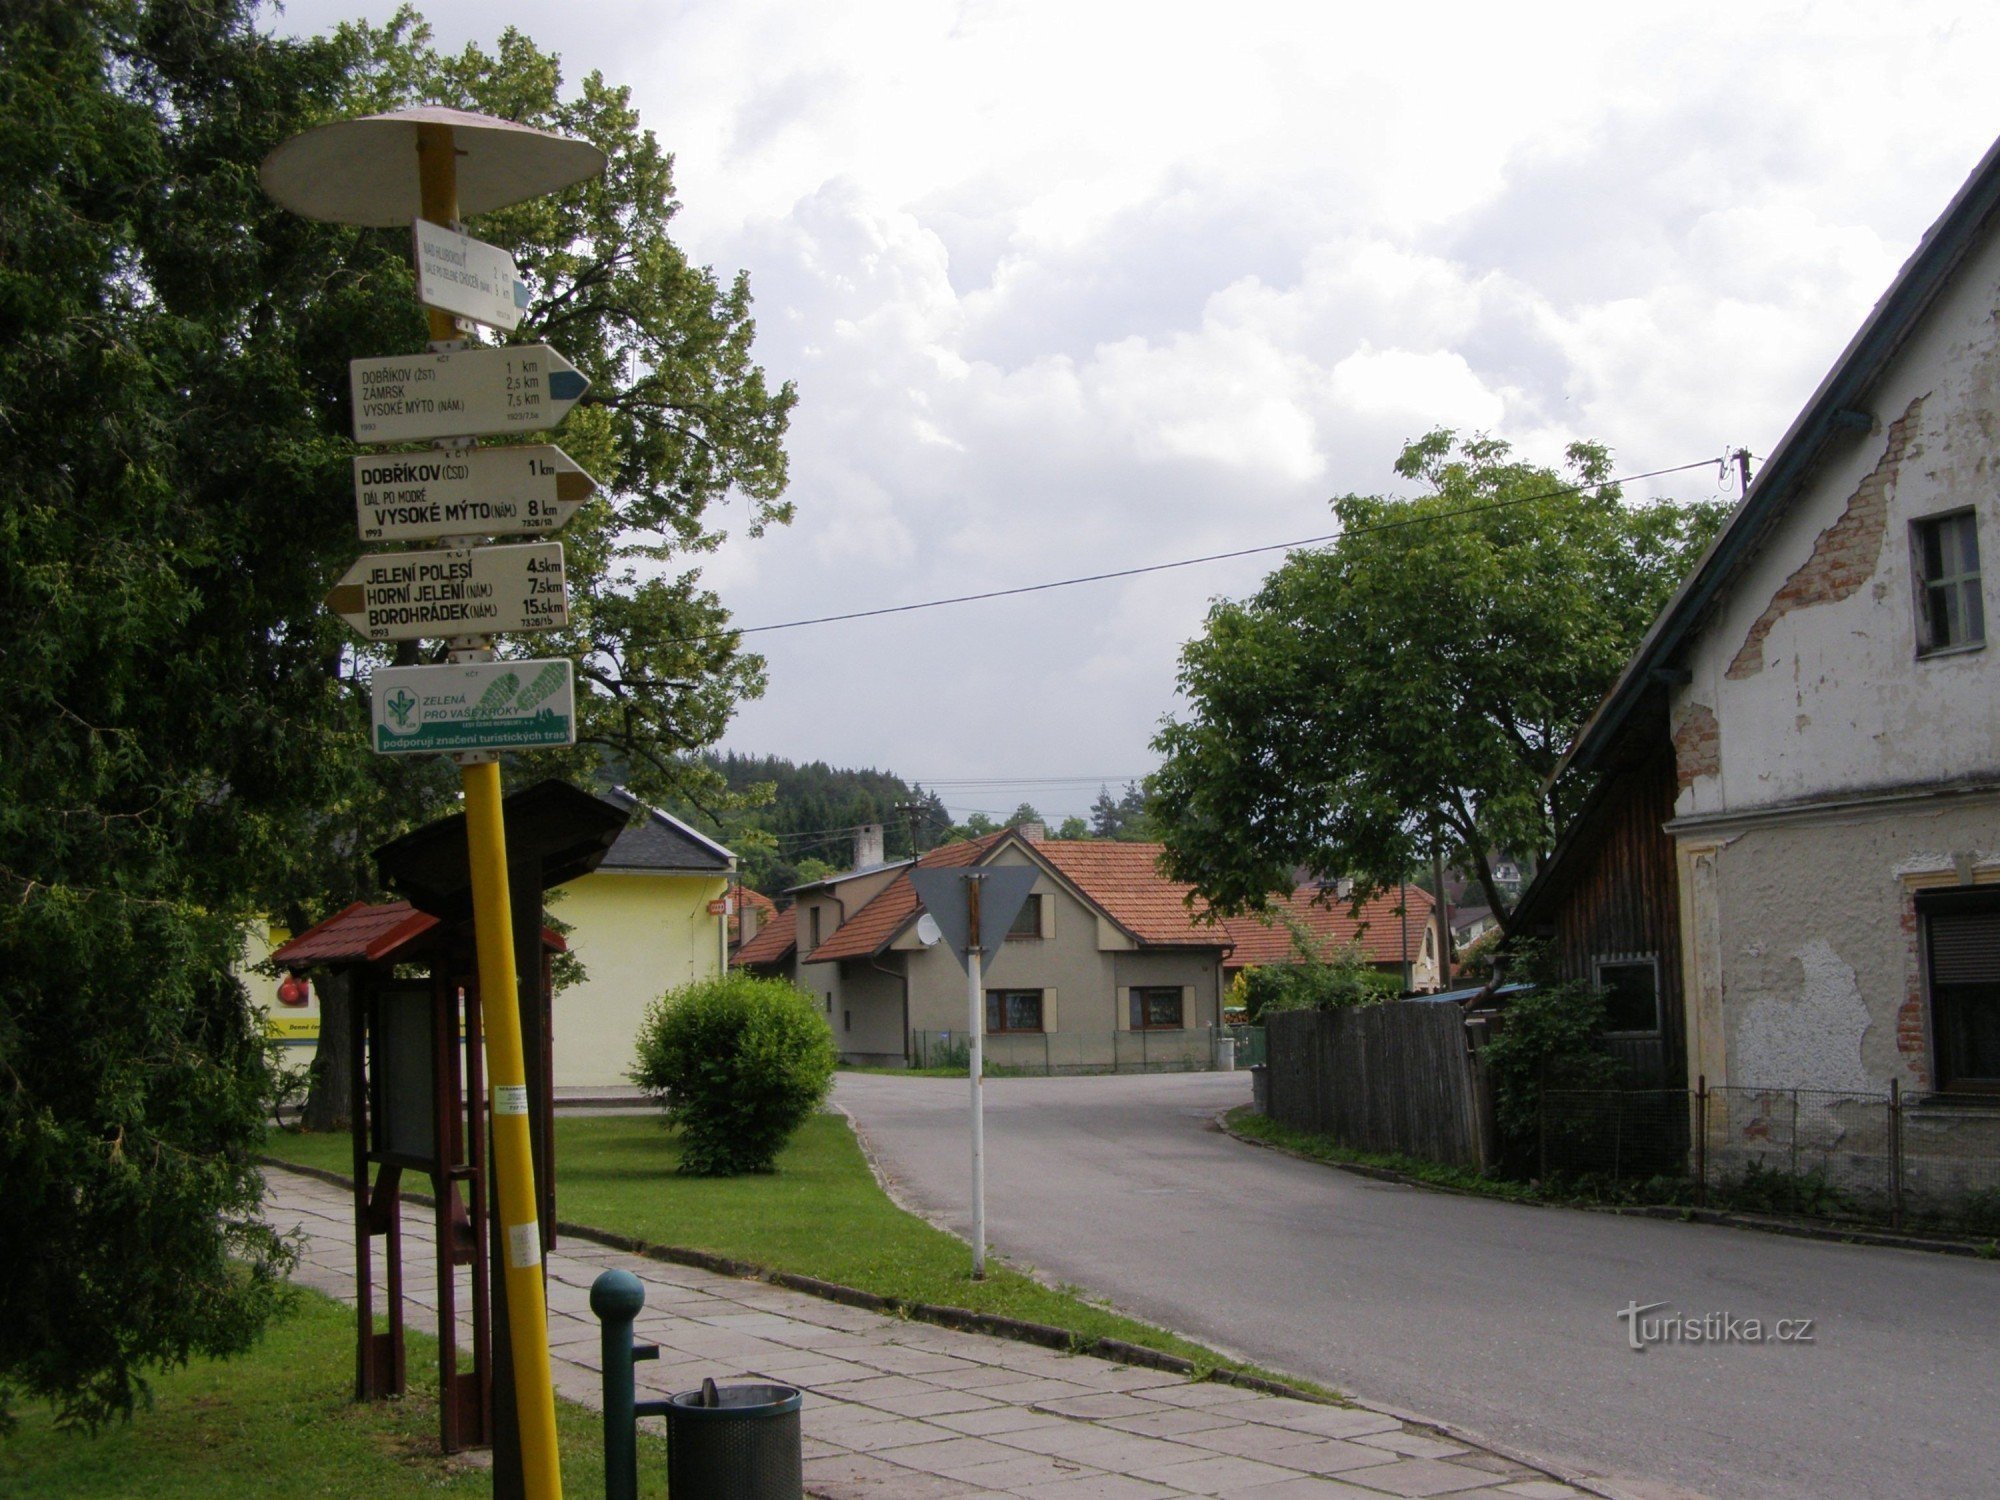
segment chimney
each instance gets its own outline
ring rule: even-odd
[[[739,946],[749,943],[758,932],[760,923],[760,909],[746,899],[746,890],[739,886],[733,893],[736,902],[738,929],[737,942]]]
[[[875,823],[858,826],[854,831],[853,852],[853,868],[858,870],[885,863],[885,838],[883,825]]]
[[[1027,821],[1016,826],[1020,835],[1028,843],[1039,843],[1046,840],[1047,832],[1045,823],[1037,821]]]

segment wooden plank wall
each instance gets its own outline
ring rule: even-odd
[[[1402,1001],[1330,1012],[1288,1011],[1266,1017],[1268,1114],[1287,1127],[1323,1134],[1352,1149],[1399,1153],[1449,1164],[1480,1165],[1471,1068],[1462,1016],[1456,1004]]]
[[[1620,780],[1595,817],[1590,848],[1578,850],[1578,867],[1555,911],[1557,955],[1563,976],[1591,981],[1594,958],[1600,955],[1646,953],[1658,955],[1663,1033],[1659,1044],[1618,1043],[1621,1056],[1644,1083],[1682,1086],[1685,1081],[1685,1036],[1675,848],[1663,825],[1673,817],[1677,787],[1672,745],[1664,740],[1646,759],[1612,773]]]

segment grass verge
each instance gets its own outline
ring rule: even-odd
[[[249,1353],[228,1361],[201,1361],[153,1378],[154,1405],[94,1436],[56,1430],[45,1409],[23,1407],[19,1429],[0,1444],[0,1493],[49,1500],[178,1500],[194,1494],[220,1500],[351,1500],[359,1495],[381,1500],[491,1495],[491,1470],[462,1456],[448,1458],[438,1453],[435,1342],[413,1331],[407,1335],[411,1390],[400,1401],[353,1402],[353,1311],[316,1294],[301,1293],[296,1307]],[[566,1491],[583,1496],[603,1494],[601,1427],[597,1413],[559,1400],[558,1433]],[[641,1493],[656,1500],[665,1495],[665,1440],[641,1432]]]
[[[1346,1148],[1328,1137],[1283,1126],[1245,1104],[1229,1112],[1225,1119],[1230,1132],[1313,1160],[1392,1173],[1436,1187],[1516,1202],[1551,1201],[1531,1183],[1480,1175],[1476,1170],[1452,1166],[1391,1153],[1373,1153]]]
[[[675,1135],[657,1116],[559,1116],[556,1122],[558,1207],[561,1218],[653,1244],[705,1251],[771,1270],[801,1274],[904,1302],[955,1307],[1064,1329],[1079,1349],[1108,1338],[1188,1359],[1201,1371],[1224,1369],[1276,1379],[1200,1345],[990,1261],[986,1280],[972,1281],[968,1245],[897,1207],[880,1188],[846,1119],[825,1113],[811,1119],[779,1155],[776,1172],[733,1178],[688,1177],[678,1174]],[[273,1133],[266,1150],[275,1157],[347,1173],[352,1167],[348,1137]]]

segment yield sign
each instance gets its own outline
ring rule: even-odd
[[[983,964],[992,961],[1040,873],[1032,866],[998,866],[982,869],[913,869],[908,876],[920,900],[939,926],[945,940],[962,965],[967,966],[971,947],[969,888],[976,883],[979,888],[979,946]]]

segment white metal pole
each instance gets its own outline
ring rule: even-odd
[[[973,875],[966,880],[970,936],[967,956],[970,1096],[971,1115],[973,1280],[984,1280],[986,1247],[983,1131],[983,1036],[984,1028],[980,918],[980,877]]]

